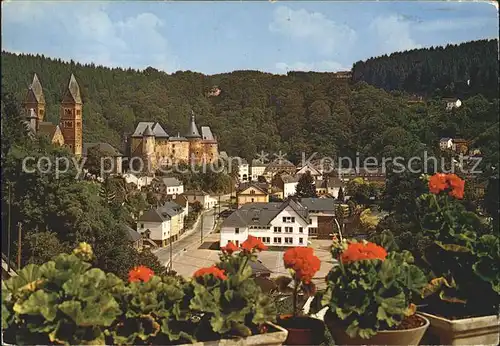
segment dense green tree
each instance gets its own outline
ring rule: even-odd
[[[314,179],[310,172],[311,171],[306,171],[306,173],[301,176],[297,184],[295,196],[300,199],[300,198],[304,198],[317,197]]]

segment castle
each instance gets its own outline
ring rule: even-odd
[[[45,117],[46,104],[42,86],[36,74],[35,73],[32,83],[29,87],[23,105],[23,107],[27,115],[30,130],[36,134],[40,134],[48,136],[52,143],[68,147],[75,156],[81,157],[83,145],[82,140],[82,109],[83,105],[79,86],[73,74],[71,75],[69,83],[63,95],[60,107],[60,120],[58,125],[43,121]]]
[[[177,136],[169,136],[158,122],[140,122],[131,136],[130,151],[131,158],[138,157],[149,163],[152,171],[162,166],[166,166],[183,162],[196,164],[211,163],[216,162],[219,157],[217,138],[212,133],[210,127],[206,126],[201,126],[201,135],[195,122],[195,117],[192,113],[188,128],[184,136],[177,134]]]

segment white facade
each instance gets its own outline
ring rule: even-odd
[[[180,185],[176,185],[166,186],[166,191],[167,195],[178,195],[184,193],[184,187],[182,183],[178,184]]]
[[[447,106],[446,109],[449,110],[454,109],[452,108],[457,108],[461,107],[462,103],[460,99],[456,99],[458,100],[452,101],[447,102]]]
[[[304,220],[289,206],[282,211],[271,221],[269,225],[264,226],[236,227],[222,227],[220,235],[220,246],[226,246],[229,241],[233,242],[235,245],[239,245],[247,239],[249,235],[260,238],[266,246],[280,246],[287,247],[308,246],[309,225],[308,220]]]
[[[140,189],[145,186],[149,186],[153,181],[155,177],[150,177],[146,176],[142,177],[137,177],[136,175],[129,173],[127,173],[122,175],[122,176],[125,180],[126,183],[132,183],[136,185],[137,189]]]
[[[170,219],[162,222],[155,222],[137,221],[137,231],[142,234],[144,232],[149,229],[151,233],[149,238],[158,242],[164,243],[169,239],[170,235]]]
[[[327,189],[327,193],[333,197],[336,198],[338,198],[339,190],[340,192],[340,186],[328,186]]]
[[[239,181],[243,182],[250,181],[250,177],[249,166],[247,163],[241,163],[238,167]]]
[[[450,138],[443,140],[440,141],[440,148],[441,150],[452,149],[454,150],[456,148],[454,148],[455,146],[452,139]]]
[[[251,180],[253,181],[257,181],[259,176],[263,176],[265,171],[266,167],[265,165],[257,165],[251,167]]]
[[[284,198],[295,195],[296,191],[296,187],[298,184],[298,182],[286,182],[284,183],[283,194]]]

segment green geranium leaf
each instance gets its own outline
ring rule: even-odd
[[[39,290],[32,294],[31,294],[27,300],[23,302],[18,302],[14,305],[13,310],[18,314],[36,315],[41,314],[46,320],[51,321],[55,319],[57,311],[57,305],[58,295],[55,293],[48,293],[42,290]]]

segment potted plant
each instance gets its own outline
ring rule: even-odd
[[[233,345],[239,344],[246,345],[282,345],[288,335],[286,330],[272,323],[275,319],[276,313],[276,307],[270,296],[265,295],[252,277],[252,269],[249,262],[257,260],[257,254],[268,248],[258,239],[250,235],[247,240],[241,244],[241,248],[237,248],[233,243],[229,242],[226,247],[221,248],[220,262],[213,266],[196,271],[193,276],[193,298],[190,303],[190,309],[202,312],[200,323],[196,334],[198,339],[212,341],[203,345],[219,344],[223,343]]]
[[[418,345],[429,325],[429,320],[415,313],[416,309],[412,302],[414,294],[419,295],[426,283],[426,279],[423,272],[413,264],[413,257],[408,251],[387,253],[384,248],[373,243],[344,240],[342,243],[335,244],[332,248],[333,257],[338,260],[338,265],[334,266],[327,276],[327,288],[325,292],[319,293],[315,296],[311,309],[316,312],[326,307],[330,308],[325,316],[325,322],[337,344],[348,345],[361,345],[365,344],[386,345]]]
[[[291,277],[282,276],[276,279],[278,290],[282,293],[292,293],[292,310],[290,314],[281,314],[278,318],[277,324],[288,330],[288,335],[285,345],[318,345],[323,341],[324,335],[324,322],[313,317],[305,316],[299,311],[298,304],[299,293],[303,293],[304,299],[315,294],[315,285],[311,281],[316,272],[320,269],[321,262],[319,258],[315,256],[312,248],[304,247],[295,247],[287,250],[284,254],[284,261],[285,267],[289,269],[291,273]],[[293,285],[290,290],[289,284]]]
[[[86,262],[93,258],[92,248],[83,242],[72,254],[62,254],[42,265],[29,265],[22,269],[17,276],[2,282],[2,323],[4,344],[105,344],[109,345],[126,344],[143,344],[176,345],[190,343],[199,343],[209,345],[212,340],[219,344],[235,344],[234,336],[240,336],[240,343],[245,344],[252,338],[251,344],[280,345],[286,339],[287,331],[266,321],[275,318],[274,304],[255,287],[253,280],[248,280],[248,270],[246,264],[261,247],[257,242],[250,241],[243,244],[242,256],[231,256],[228,251],[223,255],[226,271],[215,267],[200,271],[192,281],[176,276],[157,277],[149,268],[141,266],[131,269],[128,283],[112,274],[107,274]],[[234,307],[242,307],[238,312]]]
[[[423,260],[428,264],[432,279],[423,292],[425,316],[430,320],[429,341],[452,345],[474,344],[489,345],[498,345],[500,340],[500,321],[499,317],[500,295],[500,242],[498,234],[485,231],[480,218],[475,213],[467,211],[459,201],[463,198],[465,181],[454,174],[442,174],[438,173],[428,179],[429,193],[420,196],[418,201],[423,211],[422,226],[426,234],[433,242],[423,250]]]

